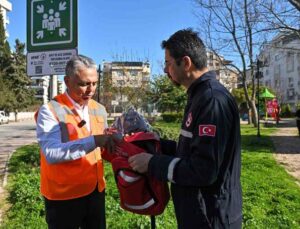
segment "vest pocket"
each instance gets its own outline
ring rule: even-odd
[[[97,179],[95,171],[96,163],[93,167],[85,158],[81,158],[76,160],[59,164],[54,164],[49,166],[53,167],[49,170],[48,176],[49,174],[48,178],[58,184],[78,184],[91,183],[91,181],[93,181]]]

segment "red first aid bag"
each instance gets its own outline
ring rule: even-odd
[[[138,132],[124,138],[124,142],[118,145],[119,149],[117,154],[111,160],[112,167],[114,172],[116,182],[120,197],[120,204],[123,209],[135,213],[145,215],[151,215],[153,216],[161,214],[164,210],[170,198],[169,189],[167,183],[160,181],[153,177],[133,171],[128,162],[128,157],[146,151],[143,145],[147,144],[153,146],[153,153],[160,154],[159,141],[155,135],[151,132]]]

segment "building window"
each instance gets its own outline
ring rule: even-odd
[[[293,72],[294,70],[294,53],[290,52],[288,52],[287,55],[286,62],[287,72]]]
[[[265,75],[269,75],[269,70],[267,69],[266,68]]]
[[[275,54],[275,61],[279,61],[280,57],[278,53],[276,56]]]
[[[133,88],[134,87],[138,87],[139,85],[139,84],[138,80],[131,80],[130,82]]]
[[[293,85],[294,79],[291,77],[289,77],[288,80],[288,85],[289,87],[293,87]]]
[[[276,65],[274,68],[274,76],[275,78],[279,78],[280,76],[280,71],[281,73],[280,69],[280,65]]]
[[[293,87],[292,89],[288,89],[287,92],[287,96],[289,100],[294,99],[295,95]]]
[[[266,80],[265,82],[265,86],[271,87],[271,80]]]
[[[116,75],[119,77],[123,77],[124,76],[124,72],[120,70],[118,70],[117,72],[116,70]]]
[[[123,80],[117,80],[117,84],[120,86],[121,86],[125,85],[125,81]]]
[[[130,73],[131,76],[138,76],[138,71],[136,70],[131,70]]]

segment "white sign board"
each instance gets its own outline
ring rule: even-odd
[[[118,101],[114,100],[112,100],[111,103],[113,105],[118,105],[119,104]]]
[[[38,52],[28,53],[27,56],[27,75],[31,76],[44,75],[63,75],[65,74],[65,70],[66,64],[73,56],[77,55],[77,50],[75,49],[71,49],[69,50],[60,50],[52,51]]]

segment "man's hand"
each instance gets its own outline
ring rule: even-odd
[[[128,161],[133,170],[139,172],[139,173],[143,173],[147,172],[148,168],[148,166],[149,162],[153,155],[148,153],[141,153],[133,156],[129,157]]]
[[[108,153],[112,153],[115,152],[116,148],[116,144],[120,143],[123,139],[121,138],[123,137],[118,134],[106,134],[102,135],[95,135],[94,137],[95,143],[97,147],[102,147],[106,149]]]
[[[95,143],[97,147],[102,147],[106,149],[107,151],[107,152],[111,153],[114,152],[115,146],[115,144],[113,140],[111,135],[95,135],[94,137]]]

